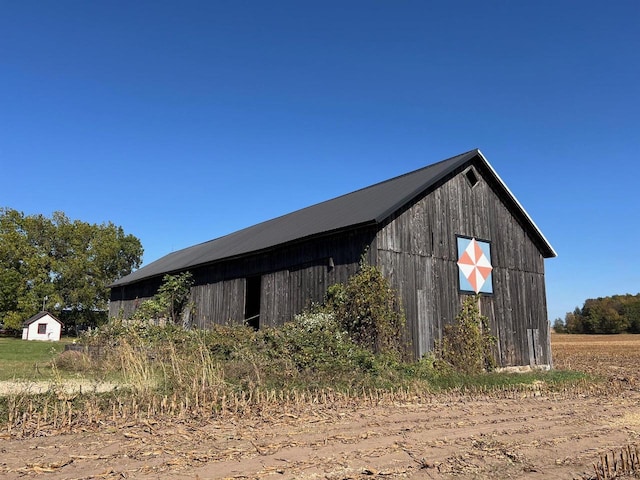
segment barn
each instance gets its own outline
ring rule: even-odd
[[[58,341],[60,340],[63,323],[53,315],[45,311],[41,311],[31,317],[23,323],[22,340],[29,340],[52,341]]]
[[[412,355],[417,358],[432,350],[445,325],[454,320],[466,295],[478,294],[481,312],[489,318],[490,328],[498,340],[498,361],[502,366],[523,365],[551,365],[550,330],[547,314],[543,260],[557,255],[540,230],[480,151],[476,149],[436,163],[415,171],[167,255],[111,284],[110,316],[130,315],[139,303],[156,292],[165,274],[190,271],[195,282],[191,289],[192,324],[205,329],[215,323],[248,324],[256,328],[281,324],[310,305],[323,299],[328,286],[345,281],[356,272],[362,256],[372,265],[378,266],[398,293],[406,316],[406,326]]]

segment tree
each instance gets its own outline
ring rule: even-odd
[[[143,250],[139,240],[111,222],[99,225],[86,223],[78,220],[72,221],[62,212],[54,212],[51,218],[40,215],[25,216],[22,212],[7,208],[0,208],[0,320],[7,328],[20,329],[22,322],[43,308],[47,309],[62,317],[72,319],[72,323],[79,323],[89,318],[95,318],[97,312],[106,312],[108,301],[108,285],[140,265]]]
[[[640,295],[634,296],[628,295],[623,307],[623,313],[627,319],[629,323],[629,333],[640,333]]]
[[[444,363],[458,372],[466,374],[475,374],[495,369],[496,363],[493,349],[497,342],[497,338],[490,333],[489,322],[487,317],[481,314],[479,306],[479,296],[467,296],[463,301],[461,310],[456,317],[454,323],[445,325],[441,341],[436,344],[436,356]]]
[[[47,263],[50,259],[46,252],[40,245],[48,238],[47,225],[41,216],[26,217],[20,212],[9,209],[0,209],[0,294],[0,320],[6,328],[20,330],[22,321],[38,311],[37,305],[42,303],[42,299],[52,292],[49,283]]]
[[[554,321],[553,326],[553,330],[557,333],[567,333],[567,329],[565,325],[565,324],[561,318],[556,318]]]
[[[573,312],[568,312],[565,317],[565,324],[567,333],[571,333],[575,334],[584,333],[583,328],[581,310],[579,307],[576,307]]]
[[[635,295],[625,294],[586,300],[582,308],[578,307],[571,313],[566,313],[565,322],[567,333],[609,334],[626,332],[631,333],[640,333],[640,294]]]

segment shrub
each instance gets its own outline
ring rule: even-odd
[[[325,308],[334,315],[339,324],[344,328],[355,342],[377,354],[387,354],[400,355],[404,350],[402,331],[405,322],[404,315],[395,291],[391,288],[388,281],[382,274],[379,268],[367,264],[363,259],[360,264],[358,272],[348,280],[346,284],[338,284],[331,286],[328,290]]]
[[[489,333],[488,321],[487,317],[481,315],[478,305],[479,296],[468,296],[463,302],[462,308],[453,324],[445,326],[442,339],[436,347],[437,355],[440,362],[444,362],[445,367],[449,367],[460,373],[469,374],[475,374],[495,369],[496,363],[493,353],[493,347],[496,343],[497,339]]]
[[[226,326],[228,325],[214,325],[205,334],[206,342],[214,358],[221,362],[246,358],[258,349],[260,341],[258,337],[258,332],[251,327],[244,325]]]
[[[274,329],[265,335],[269,345],[268,352],[275,358],[286,359],[292,367],[298,371],[335,374],[343,372],[353,372],[358,369],[365,369],[371,362],[367,360],[372,355],[353,342],[349,335],[343,328],[332,313],[320,311],[316,312],[305,312],[296,316],[293,321],[287,323],[278,329]]]
[[[86,372],[92,369],[92,364],[91,360],[87,354],[79,351],[68,350],[62,352],[51,361],[55,367],[61,370],[65,370],[71,372]]]
[[[193,278],[191,272],[185,272],[177,275],[164,275],[162,284],[159,288],[157,293],[151,298],[143,301],[131,318],[135,320],[153,320],[157,322],[160,320],[165,320],[175,325],[189,307],[188,299],[190,292],[190,288],[193,283]]]

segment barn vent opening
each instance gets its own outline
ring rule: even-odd
[[[245,314],[244,316],[245,324],[255,329],[255,330],[259,329],[261,292],[261,276],[256,276],[254,277],[250,277],[246,279],[245,290]]]
[[[474,168],[470,167],[465,173],[465,176],[469,184],[472,188],[479,182],[479,178]]]

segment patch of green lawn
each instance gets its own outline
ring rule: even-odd
[[[437,391],[444,391],[456,389],[473,392],[494,391],[526,388],[526,386],[531,386],[538,382],[543,382],[552,389],[571,386],[586,381],[596,382],[597,379],[581,372],[573,371],[552,370],[548,371],[535,371],[524,373],[495,372],[473,375],[466,375],[453,372],[448,374],[436,376],[429,381],[432,387]]]
[[[31,341],[23,340],[15,338],[0,338],[0,380],[29,380],[33,381],[48,380],[54,378],[55,373],[51,366],[51,362],[55,356],[64,350],[66,343],[70,343],[72,339],[63,339],[59,342]]]

